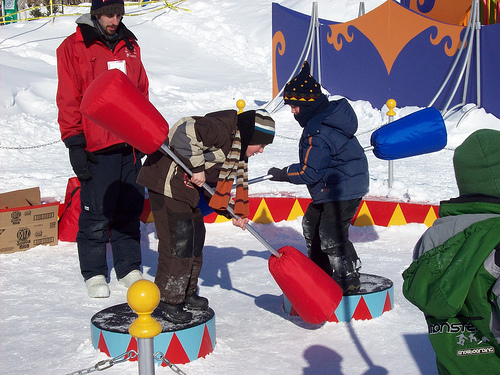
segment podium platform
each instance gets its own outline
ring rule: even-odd
[[[152,315],[162,325],[162,332],[154,338],[154,353],[161,352],[166,359],[174,364],[185,364],[210,354],[216,345],[215,312],[210,308],[206,311],[192,311],[193,319],[189,323],[179,324],[167,321],[156,308]],[[91,319],[91,333],[92,343],[95,348],[113,358],[123,354],[130,350],[137,350],[137,340],[128,333],[128,327],[138,317],[127,303],[107,308],[95,314]],[[164,362],[156,361],[157,365],[166,366]],[[137,357],[129,360],[137,361]]]
[[[380,276],[361,273],[360,276],[361,286],[359,291],[355,294],[343,296],[339,305],[332,316],[327,320],[330,322],[347,322],[351,320],[367,320],[375,318],[392,309],[394,304],[394,297],[393,283],[390,279]],[[283,308],[290,316],[299,316],[284,294],[283,297]]]

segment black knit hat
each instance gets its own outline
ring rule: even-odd
[[[90,14],[94,16],[101,14],[125,14],[124,1],[122,0],[92,0],[91,9]]]
[[[311,76],[309,63],[305,61],[299,74],[286,84],[285,87],[283,96],[285,104],[294,105],[298,105],[307,104],[313,102],[322,95],[320,84]]]

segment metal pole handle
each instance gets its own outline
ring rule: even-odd
[[[281,255],[247,222],[246,227],[251,234],[258,240],[275,256],[279,258]],[[161,149],[164,153],[170,157],[187,173],[191,176],[193,175],[192,171],[184,164],[166,144],[162,144]],[[211,195],[215,193],[213,189],[205,182],[202,187]],[[235,211],[228,205],[227,210],[232,217],[236,219],[241,218],[233,212]]]
[[[268,174],[270,175],[266,175],[254,178],[255,179],[250,179],[248,182],[249,185],[260,182],[270,179],[274,176],[272,175]],[[236,188],[236,184],[233,184],[232,189],[234,189]]]

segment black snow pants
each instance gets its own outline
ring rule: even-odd
[[[125,277],[130,271],[140,269],[141,263],[140,232],[140,218],[144,204],[145,188],[136,183],[137,176],[141,166],[141,161],[130,146],[112,152],[96,153],[97,164],[89,162],[89,169],[92,176],[90,180],[81,181],[81,206],[82,210],[79,219],[79,230],[76,238],[78,250],[81,272],[85,280],[97,275],[108,276],[108,269],[106,257],[106,246],[110,241],[115,272],[118,279]]]
[[[333,269],[334,265],[330,260],[334,257],[350,258],[354,265],[360,263],[352,242],[349,239],[349,227],[354,216],[361,202],[361,198],[351,199],[353,200],[329,202],[316,204],[312,203],[308,206],[302,222],[303,232],[305,239],[309,258],[324,270],[328,275],[332,275],[334,270],[338,274],[345,276],[345,270],[337,270]]]

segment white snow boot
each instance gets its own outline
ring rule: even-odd
[[[128,288],[134,283],[139,280],[143,279],[143,276],[140,270],[133,270],[130,272],[124,277],[119,280],[119,283],[127,288]]]
[[[92,298],[105,298],[109,297],[110,293],[108,285],[105,276],[101,275],[97,275],[89,279],[85,282],[87,290],[88,296]]]

